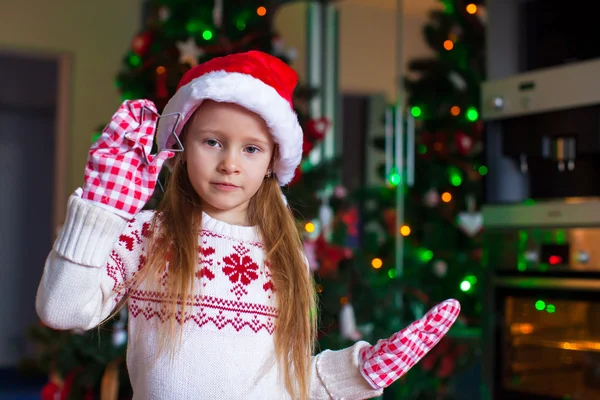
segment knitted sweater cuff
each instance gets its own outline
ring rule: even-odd
[[[371,345],[364,341],[359,341],[352,346],[342,350],[336,351],[327,350],[317,355],[316,368],[319,378],[331,398],[342,398],[348,400],[355,400],[373,398],[379,396],[383,393],[383,389],[374,390],[361,374],[360,367],[359,354],[362,348]]]
[[[82,265],[93,267],[102,267],[106,262],[111,250],[127,222],[125,219],[102,208],[96,206],[92,203],[81,198],[76,191],[69,199],[67,214],[63,227],[54,245],[54,249],[58,254],[72,262]]]

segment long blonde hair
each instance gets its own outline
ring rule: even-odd
[[[274,177],[266,178],[250,201],[248,211],[249,223],[257,227],[266,250],[265,259],[269,261],[277,302],[277,317],[274,334],[274,341],[277,360],[284,375],[285,386],[294,399],[308,399],[310,381],[311,355],[314,348],[316,335],[316,297],[312,277],[308,270],[303,253],[302,242],[291,211],[284,203],[278,183]],[[148,255],[145,266],[133,276],[129,292],[134,291],[141,283],[153,285],[156,289],[166,294],[168,321],[160,325],[159,340],[159,354],[166,348],[172,349],[178,326],[183,325],[186,308],[190,305],[187,300],[194,289],[194,277],[198,267],[198,237],[202,225],[201,200],[193,188],[180,154],[173,159],[174,165],[163,197],[152,220],[151,229],[152,234],[146,247]],[[167,282],[163,287],[159,282],[164,277],[168,262]]]

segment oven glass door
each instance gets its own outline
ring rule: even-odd
[[[600,399],[600,282],[578,279],[548,278],[546,284],[535,285],[544,279],[533,278],[508,287],[497,287],[495,292],[497,311],[499,318],[496,335],[496,387],[499,391],[497,399],[559,400]]]

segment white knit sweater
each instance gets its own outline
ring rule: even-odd
[[[203,229],[199,239],[200,263],[196,275],[197,283],[191,306],[186,311],[181,347],[172,361],[167,353],[157,359],[156,328],[162,322],[161,306],[163,298],[160,292],[141,289],[131,292],[128,302],[129,318],[128,332],[127,365],[136,400],[259,399],[290,399],[275,361],[273,334],[277,311],[268,265],[265,265],[263,248],[256,228],[230,225],[204,214]],[[55,329],[91,329],[107,317],[127,289],[127,281],[144,263],[145,245],[152,213],[145,210],[129,221],[74,195],[70,198],[65,224],[48,257],[36,299],[37,312],[44,323]],[[312,358],[310,399],[363,399],[377,397],[382,391],[373,389],[361,375],[358,366],[358,353],[367,342],[358,342],[352,347],[339,351],[324,351]]]

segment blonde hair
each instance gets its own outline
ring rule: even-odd
[[[313,280],[304,259],[301,239],[291,211],[284,203],[278,183],[274,177],[266,178],[250,201],[248,211],[249,222],[258,228],[266,253],[264,259],[269,261],[277,302],[277,314],[274,335],[276,357],[284,377],[285,386],[294,399],[308,399],[310,381],[311,355],[314,349],[316,334],[316,297]],[[152,234],[146,247],[147,259],[145,266],[132,277],[129,294],[141,284],[150,285],[165,294],[168,321],[160,325],[158,355],[167,348],[173,350],[178,325],[183,325],[186,308],[190,305],[187,300],[194,289],[194,277],[198,267],[198,236],[201,231],[202,217],[201,207],[202,201],[193,188],[180,154],[173,159],[174,165],[163,196],[151,223]],[[164,287],[159,283],[164,276],[168,261],[167,281]]]

